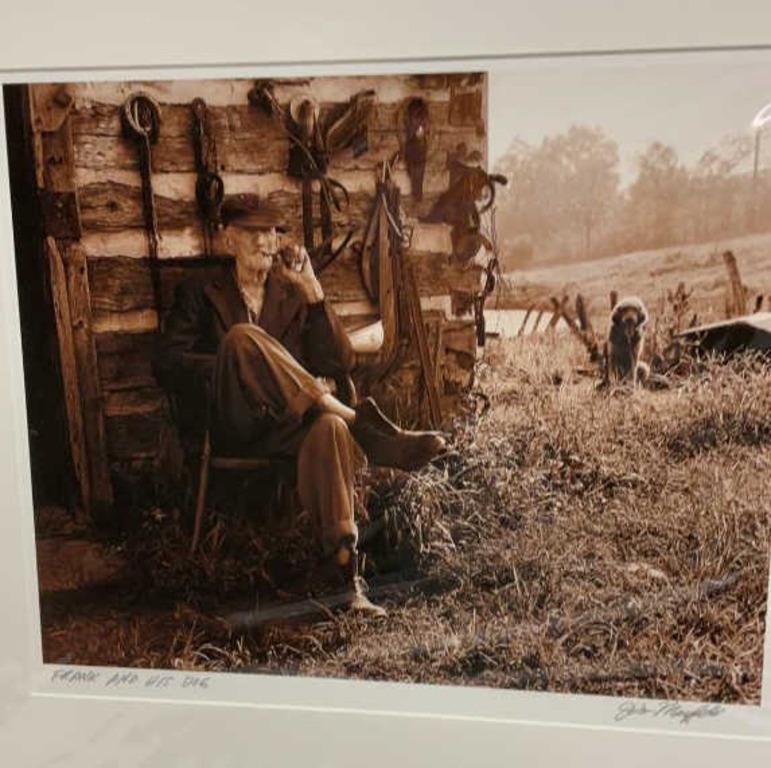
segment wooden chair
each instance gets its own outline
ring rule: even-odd
[[[197,418],[193,436],[183,425],[181,393],[171,388],[167,389],[173,420],[176,424],[184,445],[188,448],[188,455],[198,454],[198,481],[195,495],[194,526],[190,550],[191,555],[196,551],[199,541],[212,471],[250,472],[255,471],[275,471],[280,482],[285,484],[288,478],[287,461],[275,458],[239,457],[219,455],[213,452],[210,433],[211,393],[209,383],[200,382],[200,389],[196,388],[195,405],[189,413],[198,413],[202,404],[206,415],[202,438]],[[168,299],[173,295],[175,286],[182,280],[194,275],[205,280],[227,277],[233,270],[233,259],[229,256],[208,256],[206,257],[178,258],[160,261],[163,290],[163,295]],[[349,336],[356,353],[370,352],[382,345],[382,325],[379,330],[376,323]],[[355,405],[357,397],[354,383],[350,376],[344,376],[333,383],[333,389],[340,400],[349,405]]]
[[[289,478],[288,463],[282,458],[220,455],[212,452],[210,423],[211,407],[211,394],[208,385],[206,391],[206,405],[207,421],[200,456],[198,481],[195,506],[193,534],[190,549],[191,556],[195,553],[200,539],[202,523],[205,510],[210,479],[212,470],[245,472],[262,470],[274,472],[280,484],[284,486]],[[356,390],[352,379],[348,375],[333,383],[337,398],[348,405],[353,406],[356,402]],[[279,493],[285,489],[280,486]]]

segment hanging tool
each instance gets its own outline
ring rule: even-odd
[[[332,208],[339,211],[349,204],[348,192],[342,184],[327,175],[329,153],[319,118],[319,110],[314,100],[308,96],[300,96],[290,102],[287,121],[291,144],[289,156],[288,175],[302,179],[302,211],[304,244],[310,255],[315,270],[319,272],[333,260],[347,244],[353,233],[352,229],[346,236],[343,243],[336,248],[332,248],[333,233]],[[315,244],[313,208],[313,184],[318,184],[319,198],[319,209],[322,240],[320,244]]]
[[[423,183],[427,160],[429,131],[429,114],[428,107],[424,99],[418,98],[412,98],[407,103],[403,120],[404,124],[404,157],[411,188],[411,192],[415,201],[421,201],[423,196]]]
[[[374,100],[374,91],[363,91],[353,95],[348,102],[334,107],[321,119],[318,106],[310,96],[304,95],[294,98],[287,109],[282,108],[276,99],[271,81],[258,81],[248,94],[249,102],[274,118],[291,143],[287,173],[292,177],[301,179],[303,238],[315,271],[319,273],[331,263],[348,244],[356,228],[351,228],[337,245],[333,247],[334,233],[332,210],[341,211],[350,204],[348,192],[341,183],[327,175],[329,156],[350,146],[355,156],[367,150],[367,123]],[[314,184],[318,186],[319,214],[321,225],[321,243],[315,243],[313,203]]]
[[[211,255],[214,234],[221,224],[221,208],[224,197],[224,183],[218,172],[218,165],[216,143],[207,106],[203,99],[195,98],[191,105],[194,121],[194,129],[193,134],[197,175],[196,188],[196,198],[203,225],[205,251],[207,255]]]
[[[435,429],[440,428],[442,421],[441,407],[436,377],[436,359],[432,359],[428,344],[424,316],[422,310],[417,282],[411,265],[405,264],[403,274],[410,315],[412,329],[418,352],[422,376],[428,401],[431,426]]]
[[[362,282],[371,300],[377,302],[380,296],[379,283],[379,269],[380,249],[376,246],[375,239],[379,228],[378,224],[381,209],[393,241],[402,250],[407,250],[411,247],[413,228],[404,223],[400,208],[400,194],[397,186],[393,180],[393,169],[399,157],[397,152],[390,160],[382,162],[375,196],[364,231],[364,241],[353,245],[359,256],[359,265]]]
[[[147,233],[152,287],[156,311],[160,328],[162,312],[162,300],[158,262],[159,237],[157,215],[152,185],[152,161],[151,148],[158,140],[161,122],[160,109],[156,101],[146,93],[139,91],[129,96],[125,102],[121,113],[124,135],[137,144],[138,160],[141,177],[142,198],[145,226]]]
[[[484,284],[482,291],[474,298],[474,312],[477,346],[484,346],[486,339],[486,320],[484,314],[485,305],[488,297],[495,291],[501,272],[497,246],[497,233],[495,209],[492,209],[490,217],[490,248],[492,252],[492,256],[483,270]]]
[[[404,290],[403,269],[403,252],[411,246],[413,230],[402,222],[399,189],[392,177],[392,167],[396,160],[396,154],[391,160],[383,162],[363,241],[353,246],[358,253],[362,282],[372,301],[377,304],[383,327],[383,338],[377,363],[367,369],[367,380],[371,382],[379,381],[388,376],[400,363],[408,352],[410,341],[409,327],[410,315]]]
[[[481,231],[481,214],[491,209],[494,205],[496,193],[496,184],[507,185],[507,178],[500,174],[489,174],[479,165],[470,165],[471,158],[477,153],[466,153],[465,144],[460,144],[453,155],[448,159],[450,182],[448,188],[439,198],[430,212],[426,220],[430,222],[442,222],[452,225],[451,236],[454,257],[460,262],[465,263],[475,256],[482,246],[490,252],[493,246]]]

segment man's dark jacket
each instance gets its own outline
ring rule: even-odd
[[[233,324],[248,322],[248,312],[232,272],[208,283],[191,278],[177,286],[174,303],[165,321],[156,356],[156,373],[164,386],[178,393],[212,378],[219,344]],[[281,343],[312,375],[328,377],[340,382],[353,369],[355,356],[347,335],[333,309],[326,300],[309,305],[297,287],[270,273],[265,286],[263,305],[258,325]]]

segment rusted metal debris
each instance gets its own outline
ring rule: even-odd
[[[771,355],[771,312],[760,312],[689,328],[674,335],[692,344],[698,351],[727,355],[751,351],[755,351]]]

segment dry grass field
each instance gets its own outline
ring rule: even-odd
[[[762,294],[768,298],[771,294],[771,234],[760,234],[735,239],[694,245],[674,246],[651,251],[640,251],[592,261],[577,262],[509,273],[506,277],[506,286],[499,297],[499,306],[525,307],[538,302],[548,305],[549,296],[566,294],[573,297],[580,292],[586,300],[591,315],[606,318],[609,290],[614,289],[621,295],[635,294],[641,297],[650,308],[656,307],[667,290],[674,291],[680,281],[684,281],[687,289],[693,291],[692,308],[702,323],[724,317],[726,276],[722,253],[730,248],[735,254],[744,285],[748,288],[750,297]],[[494,296],[489,303],[490,308],[495,305]]]
[[[311,551],[303,519],[287,530],[270,530],[253,511],[221,514],[194,562],[184,556],[189,537],[176,511],[148,510],[142,528],[117,546],[134,562],[131,579],[121,587],[75,601],[43,599],[44,647],[47,661],[324,676],[745,703],[759,703],[768,581],[771,455],[771,368],[757,359],[705,364],[667,390],[596,390],[595,381],[574,372],[586,353],[571,336],[547,334],[489,346],[479,369],[478,386],[488,399],[486,410],[457,428],[453,455],[415,476],[379,476],[370,492],[370,516],[387,518],[386,530],[367,545],[367,576],[374,598],[388,608],[388,618],[374,620],[326,611],[312,619],[234,631],[221,620],[233,606],[252,607],[255,592],[281,599],[279,588],[302,593]]]

